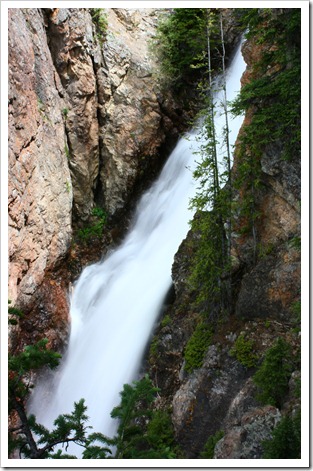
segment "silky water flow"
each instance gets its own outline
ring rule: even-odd
[[[68,348],[58,370],[54,372],[51,380],[43,378],[36,386],[30,401],[29,412],[35,414],[39,423],[51,429],[55,419],[59,414],[72,412],[74,403],[84,397],[92,431],[101,432],[111,437],[116,433],[117,421],[109,417],[113,407],[119,404],[119,393],[125,384],[137,379],[145,350],[159,317],[165,297],[171,285],[171,268],[174,256],[181,242],[186,235],[192,214],[188,208],[190,199],[197,192],[192,172],[200,158],[197,154],[203,144],[200,127],[180,139],[167,161],[158,179],[142,197],[138,204],[134,218],[125,240],[103,260],[84,269],[74,287],[71,302],[71,330]],[[233,100],[240,89],[240,79],[245,67],[239,47],[227,71],[226,82],[228,100]],[[234,145],[243,117],[233,119],[229,115],[230,145]],[[221,134],[225,123],[225,118],[222,113],[217,112],[216,124],[217,134]],[[80,457],[81,447],[71,446],[68,451]],[[216,93],[216,104],[223,100],[223,91]],[[225,151],[221,147],[219,159]]]

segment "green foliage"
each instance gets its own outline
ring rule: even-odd
[[[200,158],[193,176],[198,184],[196,196],[191,200],[191,207],[197,211],[196,216],[192,222],[192,229],[197,233],[197,246],[189,280],[190,284],[197,292],[197,303],[204,303],[204,308],[211,311],[211,317],[228,312],[230,303],[231,287],[229,272],[231,265],[231,226],[232,222],[231,213],[232,188],[230,168],[230,159],[228,117],[226,101],[220,104],[223,108],[225,123],[222,135],[217,135],[215,123],[216,104],[213,98],[213,83],[211,71],[213,51],[221,49],[222,51],[218,67],[225,71],[225,63],[222,21],[218,10],[206,9],[205,15],[207,39],[206,64],[208,75],[208,82],[201,87],[206,107],[201,122],[202,131],[200,140],[206,142],[200,146]],[[224,171],[220,170],[217,160],[224,162]],[[225,149],[223,156],[217,151],[218,147]],[[224,90],[225,74],[223,74],[224,82],[220,87]],[[209,306],[216,305],[213,311]]]
[[[158,348],[158,344],[159,340],[157,334],[153,339],[150,345],[149,354],[150,359],[152,359],[157,356]]]
[[[171,315],[166,314],[168,315],[165,315],[161,322],[161,324],[160,324],[162,328],[165,327],[170,324],[172,320],[170,316]]]
[[[23,352],[13,355],[9,354],[9,371],[14,372],[18,375],[16,376],[21,376],[28,372],[32,370],[38,369],[46,365],[53,369],[58,366],[61,355],[47,348],[48,339],[42,339],[33,345],[29,345],[25,346]]]
[[[70,153],[69,148],[66,143],[64,146],[64,151],[66,156],[69,161],[71,156]]]
[[[262,457],[265,459],[301,459],[301,416],[299,411],[294,418],[289,416],[285,416],[274,429],[271,440],[264,441],[262,444],[264,452]]]
[[[264,258],[272,253],[275,247],[273,243],[264,244],[260,243],[258,243],[257,246],[257,250],[258,258],[260,259]]]
[[[254,113],[251,123],[246,129],[241,145],[248,149],[254,142],[257,155],[261,153],[264,147],[270,143],[277,142],[282,143],[284,148],[282,157],[287,159],[300,158],[300,136],[301,60],[300,46],[301,14],[300,9],[286,9],[278,11],[271,9],[253,9],[243,17],[243,24],[250,29],[248,35],[266,47],[259,62],[254,65],[254,78],[241,89],[239,96],[234,102],[233,111],[239,113],[254,108]]]
[[[111,413],[111,417],[119,420],[119,424],[116,437],[114,439],[114,444],[116,447],[116,458],[133,458],[140,447],[140,443],[142,439],[142,431],[141,422],[151,418],[151,412],[150,407],[155,398],[157,389],[153,387],[151,380],[147,376],[140,381],[133,382],[133,385],[125,384],[120,394],[121,398],[120,405],[114,408]]]
[[[301,320],[301,300],[298,300],[294,302],[291,307],[292,311],[295,316],[297,321],[300,322]]]
[[[173,441],[173,435],[172,428],[169,417],[163,412],[157,411],[153,412],[151,406],[155,399],[158,389],[154,387],[152,382],[147,375],[139,381],[134,381],[132,385],[126,384],[120,394],[121,398],[120,405],[116,407],[112,410],[111,417],[119,420],[119,424],[116,436],[113,438],[112,442],[116,447],[115,459],[156,458],[175,458],[175,454],[171,448]]]
[[[210,212],[198,212],[192,221],[191,226],[197,238],[191,265],[190,275],[188,279],[189,285],[197,294],[196,302],[205,310],[211,310],[211,319],[213,319],[213,310],[209,307],[214,303],[220,305],[220,310],[227,310],[228,294],[228,281],[225,275],[230,265],[230,260],[227,255],[227,244],[223,222],[223,211],[221,205],[216,205],[214,209]]]
[[[154,49],[159,56],[163,74],[171,81],[176,83],[176,87],[183,83],[183,81],[188,81],[199,75],[192,67],[199,63],[199,58],[202,58],[206,50],[206,26],[205,9],[185,8],[178,8],[173,10],[170,14],[165,16],[162,21],[159,21]]]
[[[299,251],[301,251],[301,236],[295,236],[289,241],[289,245]]]
[[[254,349],[254,342],[250,339],[246,338],[245,334],[241,334],[236,340],[233,347],[230,351],[230,354],[236,358],[241,364],[247,368],[251,368],[256,366],[258,357],[257,356]]]
[[[207,441],[204,447],[202,452],[200,454],[200,458],[211,459],[213,459],[215,446],[219,440],[223,438],[225,432],[221,431],[217,431],[215,434],[210,436]]]
[[[71,185],[69,181],[67,179],[65,183],[67,193],[70,193],[71,189]]]
[[[87,408],[82,398],[80,401],[74,403],[74,409],[72,413],[59,415],[54,422],[54,427],[51,431],[37,423],[34,415],[30,415],[27,420],[27,424],[30,432],[36,437],[36,442],[35,447],[30,445],[29,440],[24,439],[24,444],[21,440],[18,447],[22,449],[23,457],[27,458],[56,459],[76,459],[75,455],[68,455],[59,449],[55,453],[53,450],[58,445],[67,446],[71,441],[85,448],[82,455],[83,459],[99,458],[106,458],[108,454],[111,454],[111,450],[107,447],[100,447],[93,442],[101,442],[107,445],[110,441],[107,437],[98,433],[87,435],[87,429],[92,428],[86,425],[88,418],[86,414]]]
[[[111,417],[119,420],[117,433],[114,438],[109,438],[102,434],[95,432],[88,434],[88,430],[93,428],[87,424],[88,420],[87,409],[84,399],[75,402],[72,413],[59,415],[54,422],[54,428],[50,430],[38,423],[34,415],[27,416],[25,408],[25,402],[32,387],[30,379],[33,372],[44,367],[55,368],[59,363],[60,355],[52,350],[47,349],[47,339],[43,339],[33,345],[27,345],[22,352],[15,354],[9,354],[9,413],[16,412],[19,418],[20,425],[9,431],[9,454],[18,449],[21,458],[40,459],[76,459],[76,456],[62,452],[64,445],[68,447],[70,441],[83,447],[82,459],[105,459],[112,454],[112,446],[116,446],[116,452],[114,458],[176,458],[173,429],[169,415],[164,411],[152,411],[152,405],[158,391],[147,375],[139,381],[134,381],[131,385],[125,384],[121,394],[121,403],[112,410]],[[62,445],[62,449],[54,450],[58,445]]]
[[[277,407],[281,407],[284,399],[288,391],[288,384],[293,367],[293,359],[290,346],[283,338],[279,337],[275,343],[266,353],[262,364],[253,377],[253,381],[258,387],[259,391],[257,397],[258,400],[264,404],[269,404]]]
[[[107,216],[104,210],[99,207],[94,207],[91,214],[94,217],[95,221],[94,223],[86,227],[79,230],[78,233],[78,238],[84,242],[89,242],[93,238],[101,238],[103,231],[105,225],[107,221]]]
[[[188,372],[192,372],[193,369],[201,367],[203,362],[204,357],[207,350],[210,345],[213,333],[212,327],[205,322],[200,322],[196,327],[185,348],[184,356],[185,358],[185,370]]]
[[[11,306],[8,307],[8,312],[9,316],[8,323],[11,325],[17,325],[19,320],[19,319],[23,317],[23,314],[21,310],[15,307]],[[11,304],[11,302],[12,301],[8,300],[8,304]]]
[[[63,108],[61,111],[64,118],[66,120],[68,116],[68,112],[69,112],[68,108]]]
[[[89,8],[90,12],[93,22],[95,25],[96,31],[96,35],[98,39],[101,46],[102,46],[106,38],[108,26],[108,22],[106,13],[105,13],[104,9],[100,8]]]
[[[160,410],[155,410],[153,414],[147,428],[147,439],[150,445],[155,447],[159,449],[165,449],[170,448],[174,446],[174,436],[172,423],[169,415],[166,411]]]
[[[9,413],[16,408],[17,402],[23,402],[28,395],[32,385],[30,382],[30,373],[34,371],[38,370],[44,366],[47,366],[52,369],[56,368],[58,366],[61,355],[47,348],[48,339],[42,339],[35,344],[25,346],[22,352],[14,354],[9,353],[8,358],[9,382],[8,386],[9,392],[8,398],[9,400]]]
[[[257,210],[258,195],[262,185],[261,157],[268,148],[274,145],[281,154],[281,159],[294,160],[300,159],[300,145],[301,61],[300,41],[301,21],[301,14],[300,9],[240,9],[239,16],[243,29],[248,30],[247,36],[261,46],[262,53],[258,62],[254,63],[249,82],[242,87],[238,96],[232,105],[232,113],[236,115],[249,112],[251,117],[250,122],[242,130],[236,150],[237,161],[235,178],[233,184],[241,194],[240,210],[241,226],[241,232],[252,234],[254,242],[254,254],[256,258],[257,242],[256,224],[260,216]]]

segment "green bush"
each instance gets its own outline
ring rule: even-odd
[[[170,324],[172,319],[171,319],[170,315],[166,314],[168,315],[165,315],[161,322],[161,324],[160,324],[162,328],[165,327]]]
[[[277,407],[281,407],[284,399],[288,391],[288,384],[293,367],[292,362],[291,346],[282,338],[278,338],[275,344],[266,352],[265,357],[260,367],[253,377],[253,381],[258,387],[259,391],[257,395],[257,399],[264,404],[269,404]]]
[[[92,19],[96,29],[96,35],[99,41],[101,46],[102,46],[106,38],[108,26],[108,22],[106,13],[105,13],[104,9],[100,8],[91,8],[90,11]]]
[[[171,14],[166,16],[159,22],[154,49],[159,56],[163,75],[170,81],[175,82],[176,88],[185,81],[200,75],[191,66],[197,65],[207,49],[205,9],[183,8],[173,9]],[[202,65],[202,70],[206,67]]]
[[[69,112],[68,108],[63,108],[61,111],[64,118],[66,120],[68,116],[68,112]]]
[[[185,371],[190,372],[196,368],[200,368],[202,365],[205,353],[210,345],[212,336],[213,334],[212,327],[205,323],[206,322],[202,322],[197,325],[195,330],[189,340],[185,348]]]
[[[96,219],[95,223],[91,225],[81,229],[78,232],[78,238],[84,242],[88,242],[93,238],[101,238],[105,224],[106,224],[107,218],[105,211],[102,208],[94,207],[91,214]]]
[[[236,340],[233,347],[230,351],[230,355],[235,357],[244,367],[250,368],[256,366],[257,360],[257,356],[254,351],[254,343],[251,339],[246,339],[245,334],[241,334]]]
[[[168,447],[172,447],[174,443],[174,432],[173,427],[170,416],[166,411],[158,410],[153,413],[153,415],[147,427],[147,438],[149,443],[156,448],[160,449]]]
[[[215,434],[210,436],[207,441],[204,447],[202,452],[200,454],[200,458],[213,459],[214,454],[214,450],[217,443],[224,435],[224,431],[217,431]]]
[[[301,416],[299,412],[294,418],[287,416],[283,418],[276,427],[273,432],[271,440],[264,441],[262,444],[264,452],[263,453],[263,458],[268,459],[301,459]]]

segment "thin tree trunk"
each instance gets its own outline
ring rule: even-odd
[[[223,26],[222,14],[220,14],[220,31],[222,50],[222,65],[223,87],[224,102],[223,104],[225,116],[225,139],[227,154],[227,171],[228,175],[229,197],[228,201],[229,203],[229,208],[227,226],[228,251],[228,255],[230,258],[231,246],[231,234],[232,230],[231,221],[231,212],[232,190],[231,165],[231,158],[229,138],[229,132],[230,134],[228,116],[227,95],[226,82],[225,49],[224,37]]]
[[[18,401],[14,392],[14,390],[11,395],[11,399],[13,403],[14,407],[14,408],[18,414],[22,424],[22,429],[25,436],[31,452],[31,458],[34,459],[38,459],[40,456],[40,451],[38,448],[31,431],[28,424],[28,420],[25,411],[24,406]]]
[[[212,78],[211,61],[211,56],[210,33],[210,11],[211,10],[207,9],[207,42],[208,64],[209,90],[210,108],[211,122],[212,132],[211,130],[212,136],[212,140],[213,148],[212,146],[213,158],[213,168],[214,190],[214,201],[216,201],[219,190],[219,182],[218,165],[217,158],[216,139],[214,119],[214,101],[212,88],[213,82]]]
[[[223,88],[223,104],[225,120],[225,138],[227,157],[228,190],[227,191],[227,200],[226,204],[228,205],[226,227],[227,243],[227,257],[230,264],[231,262],[231,243],[232,225],[231,216],[232,188],[231,163],[231,157],[229,137],[230,130],[229,127],[228,113],[227,96],[226,77],[226,73],[225,56],[226,58],[225,47],[223,25],[223,20],[221,12],[220,14],[220,32],[222,51],[222,66]],[[231,304],[232,293],[231,286],[231,277],[228,284],[228,300]]]

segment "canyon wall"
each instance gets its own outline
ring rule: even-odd
[[[294,416],[300,408],[300,397],[295,394],[295,385],[299,378],[299,357],[301,339],[294,309],[299,302],[301,285],[300,270],[301,254],[296,242],[300,236],[300,204],[301,182],[300,160],[297,154],[287,160],[282,157],[283,142],[276,141],[263,146],[263,151],[260,161],[260,187],[256,193],[255,204],[257,245],[251,232],[242,231],[242,223],[235,215],[231,236],[231,305],[229,314],[223,314],[214,298],[198,301],[198,293],[192,287],[190,279],[199,242],[199,235],[196,230],[190,230],[175,256],[172,272],[174,293],[152,340],[149,356],[149,370],[151,376],[160,389],[159,407],[171,410],[176,439],[186,453],[186,458],[199,458],[208,440],[218,436],[213,459],[257,459],[263,457],[262,441],[271,439],[273,430],[285,414]],[[295,360],[289,360],[292,370],[289,383],[289,391],[280,408],[257,401],[257,388],[252,378],[269,348],[273,346],[279,337],[289,344]],[[241,79],[245,85],[251,78],[254,66],[264,52],[264,47],[251,39],[244,43],[242,51],[248,68]],[[187,347],[195,358],[204,354],[201,366],[187,369]],[[243,188],[233,191],[233,205],[240,203],[245,195]],[[212,319],[213,331],[205,336],[208,330],[197,331],[197,327],[210,325],[202,319]],[[235,179],[239,164],[239,158],[236,154],[231,178]],[[250,124],[252,115],[247,113],[241,132]],[[243,349],[238,353],[239,347],[238,338]],[[275,383],[275,370],[271,379]],[[266,73],[276,72],[269,69]]]
[[[22,328],[37,337],[45,333],[45,325],[51,325],[64,334],[52,342],[55,347],[60,347],[66,335],[67,313],[67,287],[62,280],[50,279],[53,273],[69,250],[72,238],[73,224],[84,226],[96,206],[102,207],[109,217],[116,216],[131,200],[142,182],[151,178],[161,165],[164,154],[162,150],[177,137],[182,111],[169,95],[162,94],[157,77],[157,65],[149,52],[149,41],[154,35],[158,11],[151,9],[127,10],[109,9],[104,13],[105,28],[92,19],[93,10],[76,8],[64,9],[53,8],[37,9],[9,9],[9,262],[9,299],[25,312],[35,309],[38,317],[30,316],[30,325]],[[62,328],[57,328],[58,319],[62,319]]]

